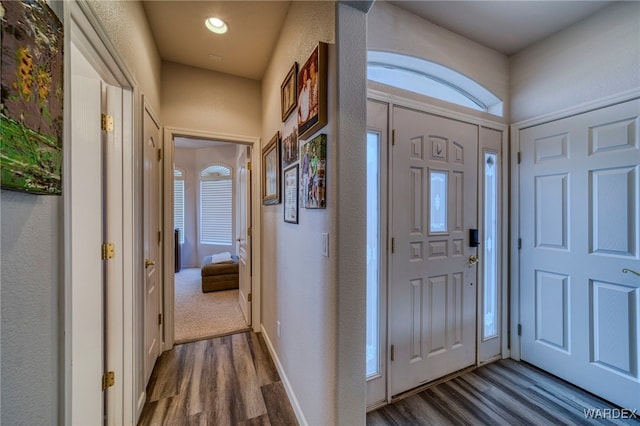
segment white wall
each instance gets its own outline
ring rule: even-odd
[[[163,107],[162,120],[164,125],[178,128],[255,137],[261,134],[261,101],[260,82],[230,75],[163,61],[162,66],[162,91]]]
[[[640,87],[640,2],[617,2],[581,22],[562,31],[518,53],[511,58],[511,92],[512,98],[511,121],[516,122],[561,110]]]
[[[231,246],[200,244],[198,240],[198,220],[199,174],[202,169],[214,163],[222,163],[232,167],[232,173],[235,178],[236,156],[236,145],[229,144],[224,146],[198,149],[175,149],[175,166],[185,172],[185,242],[182,246],[182,267],[201,267],[202,257],[217,253],[227,251],[235,254],[235,212],[232,234],[232,242]],[[234,203],[234,210],[236,204],[235,195],[236,181],[233,185]]]
[[[263,79],[262,90],[262,142],[264,147],[276,132],[284,129],[280,112],[280,86],[295,60],[302,66],[319,41],[330,43],[329,58],[328,123],[320,132],[327,134],[327,208],[322,210],[300,209],[298,225],[283,222],[283,204],[262,207],[263,232],[262,247],[262,298],[263,326],[294,392],[294,403],[302,412],[309,424],[335,424],[336,348],[336,289],[335,272],[336,266],[334,236],[336,216],[336,121],[335,36],[335,5],[331,2],[292,2],[271,60]],[[329,232],[331,236],[329,259],[321,255],[321,232]],[[281,337],[277,333],[276,321],[281,322]],[[297,119],[293,113],[289,120]]]
[[[509,100],[509,61],[506,56],[476,42],[443,28],[383,1],[377,1],[367,16],[367,49],[395,52],[421,58],[450,68],[476,81],[504,101],[503,108],[505,115],[502,119],[495,116],[485,116],[497,121],[508,122]],[[480,115],[476,110],[464,109],[467,114]]]

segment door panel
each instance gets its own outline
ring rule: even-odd
[[[640,354],[638,348],[640,337],[640,277],[621,272],[626,268],[640,270],[639,225],[640,102],[636,100],[523,130],[520,135],[522,158],[520,180],[522,249],[520,254],[521,284],[522,358],[625,408],[640,409]]]
[[[391,364],[390,385],[392,396],[473,364],[476,358],[476,264],[469,262],[469,256],[477,256],[478,250],[469,246],[468,230],[477,228],[477,182],[478,126],[395,106],[393,112],[393,126],[395,130],[391,195],[392,213],[392,235],[395,241],[389,290],[389,342],[394,348],[394,359]]]
[[[239,160],[238,175],[238,182],[239,194],[238,198],[239,212],[239,236],[237,239],[238,245],[239,267],[239,303],[247,325],[251,325],[251,303],[248,298],[251,293],[251,237],[247,231],[251,226],[251,171],[247,166],[249,162],[249,156],[250,148],[244,148]]]
[[[144,193],[143,207],[144,223],[144,269],[145,273],[144,288],[144,383],[147,384],[156,361],[161,351],[161,328],[159,320],[160,306],[161,262],[160,249],[161,245],[160,222],[161,209],[160,196],[160,157],[158,153],[161,145],[159,125],[145,103],[143,124],[144,128],[143,143],[143,151],[144,173],[143,179]]]

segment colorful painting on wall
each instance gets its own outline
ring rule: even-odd
[[[326,207],[326,178],[327,138],[327,134],[320,134],[310,141],[301,147],[300,157],[301,159],[301,187],[300,189],[303,207],[309,209],[317,209]]]
[[[60,195],[62,191],[61,175],[62,171],[63,111],[63,25],[44,1],[36,0],[19,1],[1,1],[0,6],[0,15],[2,36],[0,65],[1,75],[0,120],[0,164],[2,188],[40,194],[51,194]]]

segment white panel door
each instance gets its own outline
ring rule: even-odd
[[[640,272],[640,227],[639,218],[640,136],[639,127],[640,101],[633,101],[530,128],[521,131],[520,205],[522,249],[520,253],[521,275],[521,358],[625,408],[640,409],[639,341],[640,337],[640,277],[622,271],[627,268]]]
[[[239,303],[245,319],[249,326],[251,323],[251,303],[250,299],[251,293],[251,237],[248,230],[251,226],[251,171],[248,166],[249,162],[248,155],[250,148],[244,148],[239,158],[238,177],[238,196],[239,218],[239,237],[237,238],[239,263]]]
[[[143,163],[144,168],[143,185],[144,198],[143,203],[144,227],[144,277],[144,383],[147,384],[156,361],[161,351],[161,327],[159,319],[161,297],[160,293],[161,258],[160,217],[161,213],[160,192],[160,157],[159,152],[161,145],[159,125],[145,104],[143,123],[144,130],[143,139]]]
[[[477,227],[477,176],[478,126],[394,106],[393,115],[393,127],[395,131],[395,144],[392,149],[392,184],[390,196],[393,246],[389,287],[389,344],[393,346],[390,368],[390,388],[392,396],[476,363],[476,264],[469,258],[478,254],[478,249],[469,247],[469,229]]]

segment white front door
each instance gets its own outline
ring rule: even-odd
[[[159,318],[161,297],[160,293],[161,271],[161,257],[160,253],[161,241],[160,216],[161,212],[160,193],[160,151],[161,145],[159,124],[145,103],[143,123],[144,130],[143,139],[143,160],[144,174],[143,178],[144,252],[144,363],[144,384],[147,384],[156,361],[161,351],[161,326]]]
[[[640,101],[636,100],[526,129],[520,132],[522,162],[520,168],[520,203],[522,248],[520,253],[521,289],[521,358],[627,409],[640,409],[640,277],[623,269],[640,270]]]
[[[251,236],[248,231],[251,227],[251,171],[249,167],[250,148],[246,147],[242,147],[242,152],[238,161],[238,193],[239,223],[238,232],[239,236],[237,239],[239,262],[239,303],[245,319],[248,325],[251,325]]]
[[[469,229],[477,229],[477,192],[478,126],[400,107],[393,107],[393,127],[395,131],[395,144],[392,149],[392,181],[390,194],[392,247],[389,289],[389,343],[392,347],[390,370],[390,390],[392,396],[474,364],[476,360],[476,280],[477,268],[473,256],[478,256],[478,249],[469,245]]]

